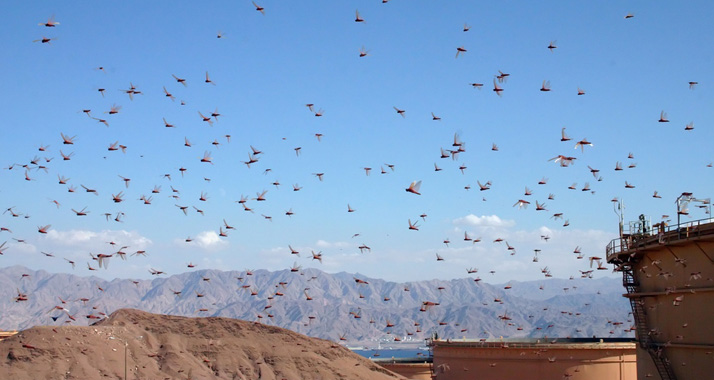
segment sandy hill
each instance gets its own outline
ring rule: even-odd
[[[332,342],[309,337],[281,328],[221,317],[194,318],[152,314],[132,309],[120,309],[108,318],[92,326],[34,327],[0,342],[0,373],[12,379],[122,379],[125,371],[124,341],[127,341],[126,360],[128,379],[398,379],[402,378]]]

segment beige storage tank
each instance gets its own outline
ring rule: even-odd
[[[622,232],[620,238],[615,239],[607,246],[607,261],[615,266],[616,270],[622,272],[623,280],[636,325],[638,379],[666,380],[703,379],[714,375],[714,329],[711,324],[714,311],[714,226],[711,219],[683,223],[669,226],[664,223],[650,224],[647,217],[643,215],[639,221],[631,222],[628,233]]]
[[[582,380],[636,380],[636,346],[632,339],[626,338],[576,338],[572,339],[507,339],[476,341],[452,341],[432,340],[434,380],[520,380],[559,379]]]

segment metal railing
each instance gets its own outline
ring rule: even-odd
[[[658,223],[653,225],[650,231],[642,232],[636,232],[611,240],[606,249],[606,255],[608,262],[615,255],[635,249],[645,247],[654,244],[662,244],[691,239],[714,234],[714,219],[709,218],[685,222],[673,225],[667,225],[664,223]]]

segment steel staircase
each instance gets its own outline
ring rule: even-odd
[[[427,339],[427,346],[429,347],[428,354],[428,361],[430,373],[430,378],[432,379],[436,379],[437,375],[434,367],[433,358],[434,341],[435,337],[432,335],[431,339]]]
[[[676,378],[671,363],[666,356],[663,347],[652,338],[654,330],[650,329],[647,320],[646,311],[643,300],[637,297],[629,297],[630,302],[637,331],[637,337],[640,347],[649,353],[655,365],[662,380],[676,380]],[[623,280],[623,284],[629,294],[632,295],[639,293],[639,285],[631,265],[622,265]]]

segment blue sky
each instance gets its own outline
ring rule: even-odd
[[[712,47],[711,4],[703,1],[653,4],[643,1],[596,3],[580,1],[496,2],[374,1],[260,2],[264,16],[248,1],[178,5],[174,2],[124,2],[110,6],[93,2],[13,4],[4,14],[0,29],[4,119],[0,144],[3,169],[0,173],[0,206],[23,216],[0,215],[0,243],[7,241],[1,265],[21,265],[58,272],[74,270],[62,257],[77,262],[75,273],[88,273],[89,253],[146,250],[148,257],[112,258],[109,269],[91,272],[104,277],[149,277],[149,267],[179,274],[192,261],[199,268],[237,269],[252,268],[285,269],[295,263],[332,272],[346,271],[398,281],[466,277],[466,268],[475,267],[486,282],[542,279],[541,268],[548,265],[555,277],[567,278],[589,268],[588,256],[604,256],[604,247],[618,232],[611,198],[624,199],[628,221],[644,212],[657,223],[664,213],[676,219],[675,198],[685,190],[708,199],[714,158],[707,143],[712,137]],[[455,160],[440,158],[440,148],[451,149],[456,133],[466,148]],[[499,70],[509,74],[501,98],[492,89]],[[570,167],[561,167],[548,160],[561,154],[577,158]],[[404,192],[412,181],[422,181],[421,196]],[[248,169],[251,146],[263,152]],[[692,206],[690,220],[706,218],[705,212]],[[52,28],[37,25],[52,16],[61,24]],[[106,150],[115,141],[126,146],[126,153]],[[69,178],[75,193],[58,183],[58,175]],[[311,259],[310,250],[323,252],[323,265]],[[512,207],[520,198],[532,202],[526,210]],[[198,116],[221,113],[211,126]],[[140,93],[131,101],[125,91],[133,84]],[[73,145],[63,145],[60,134],[77,137]],[[224,218],[234,229],[218,237]],[[580,151],[574,144],[583,138],[593,143]],[[493,183],[490,190],[480,192],[476,181]],[[265,203],[250,199],[267,189]],[[574,247],[581,246],[585,259],[575,259]],[[318,118],[305,105],[310,103],[324,114]],[[419,231],[408,230],[408,221],[419,221]],[[670,123],[658,123],[661,111],[667,112]],[[39,234],[36,227],[50,224],[49,234]],[[243,194],[252,213],[236,202]],[[98,196],[84,192],[80,184],[98,190]],[[539,91],[544,80],[551,83],[551,92]],[[562,127],[573,140],[560,142]],[[36,155],[47,172],[30,163]],[[465,231],[481,243],[464,242]],[[111,199],[122,190],[125,196],[119,204]],[[534,249],[541,249],[538,263],[532,262]],[[535,202],[545,203],[547,211],[536,211]],[[114,105],[122,107],[117,114],[105,113]],[[366,23],[354,22],[356,8]],[[199,161],[209,151],[213,164]],[[70,209],[91,211],[80,218]],[[598,182],[587,166],[600,170]],[[154,195],[150,206],[138,198]],[[517,249],[512,254],[497,237]],[[108,121],[108,127],[82,113]],[[44,37],[54,39],[49,43],[31,42]],[[300,257],[291,254],[288,245],[300,251]],[[467,50],[455,59],[457,46]],[[128,189],[119,175],[131,179]],[[362,243],[373,248],[360,254]],[[186,87],[171,77],[185,78]],[[480,91],[469,83],[484,83]],[[402,118],[393,107],[406,110]],[[215,85],[205,82],[206,71]],[[186,216],[176,205],[188,207]],[[163,118],[176,128],[165,128]],[[587,181],[592,191],[581,191]],[[620,161],[625,170],[613,170]],[[324,173],[322,182],[313,173]]]

